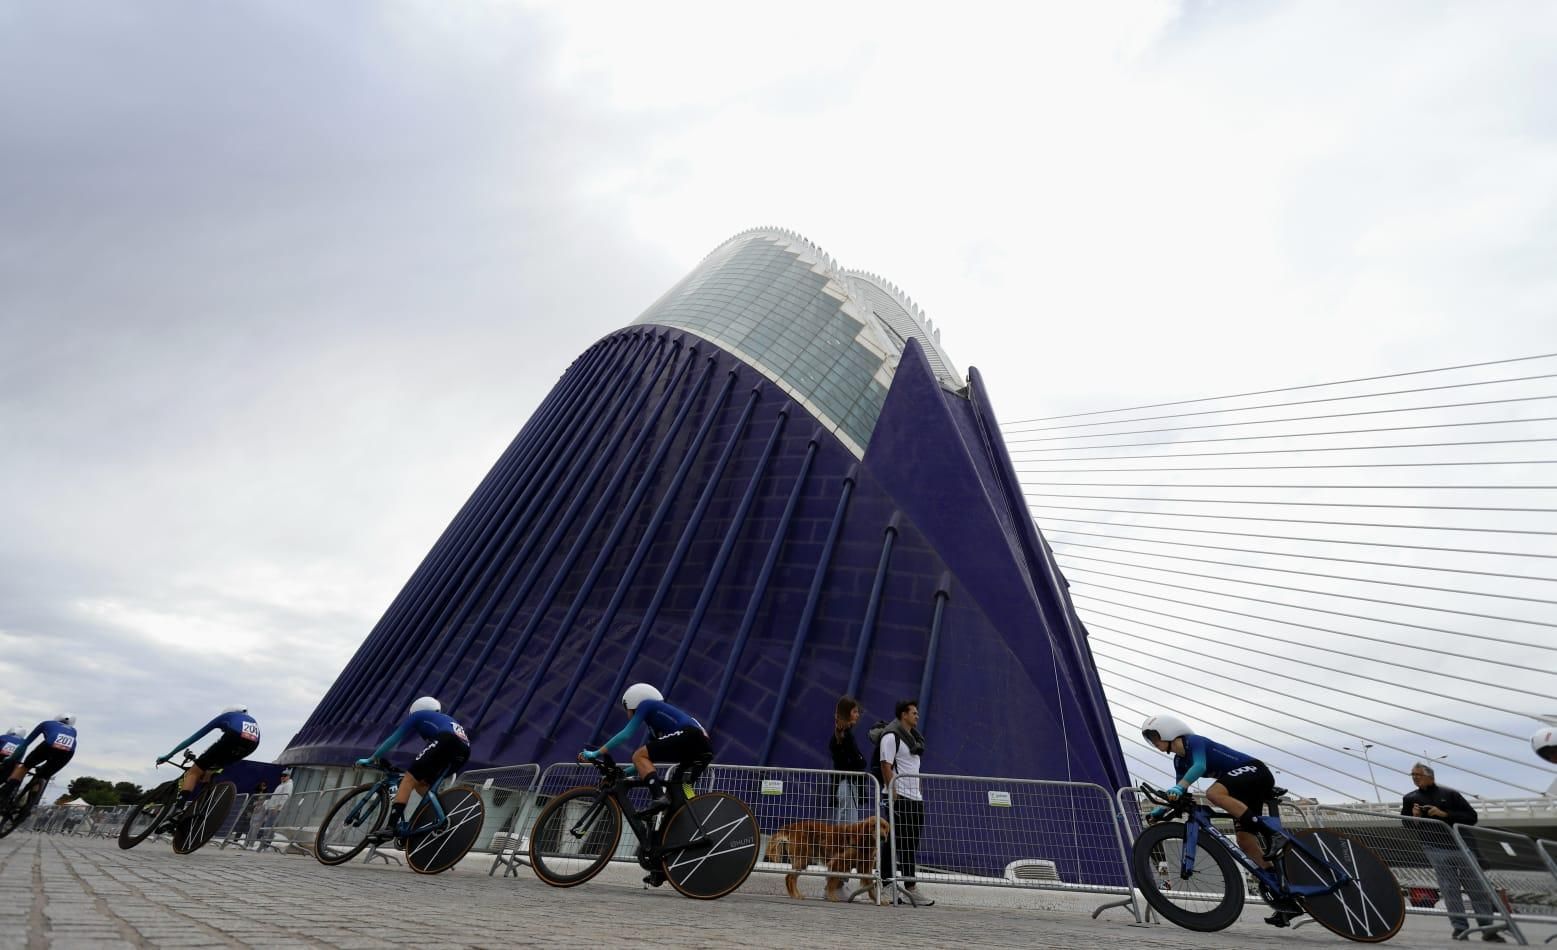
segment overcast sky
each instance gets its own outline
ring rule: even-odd
[[[957,365],[982,369],[1004,420],[1557,351],[1557,10],[1545,3],[1188,3],[993,5],[745,5],[426,3],[0,4],[0,720],[28,725],[66,708],[80,716],[81,752],[68,773],[148,780],[150,761],[227,703],[249,703],[265,729],[260,758],[278,754],[459,506],[574,355],[635,316],[716,245],[747,226],[797,229],[848,266],[885,275],[927,309]]]

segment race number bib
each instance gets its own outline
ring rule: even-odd
[[[257,723],[251,722],[246,722],[242,724],[241,736],[245,741],[255,742],[259,741],[260,735]]]
[[[75,737],[69,735],[61,734],[56,737],[52,743],[52,748],[68,751],[72,751],[75,743]]]
[[[470,743],[464,727],[458,723],[452,723],[452,731],[455,736],[467,745]]]
[[[12,742],[8,742],[0,747],[0,758],[5,758],[10,756],[15,752],[20,743]]]

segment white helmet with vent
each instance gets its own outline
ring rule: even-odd
[[[1538,757],[1548,762],[1557,763],[1557,727],[1548,725],[1536,732],[1531,738],[1531,747]]]
[[[645,700],[663,701],[663,696],[654,686],[644,683],[637,683],[628,687],[624,693],[622,699],[623,705],[629,713],[635,711],[641,702]]]
[[[441,704],[436,698],[429,696],[424,696],[415,700],[409,707],[409,713],[413,714],[424,711],[441,712]]]
[[[1170,714],[1157,714],[1148,717],[1141,726],[1142,735],[1150,744],[1158,739],[1170,742],[1181,737],[1194,735],[1194,731],[1182,720]]]

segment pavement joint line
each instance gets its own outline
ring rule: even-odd
[[[115,913],[110,905],[92,885],[76,871],[69,858],[60,849],[58,843],[51,843],[67,871],[71,876],[92,899],[95,909],[110,921],[121,936],[128,942],[137,947],[145,945],[144,936],[126,920]]]
[[[42,844],[41,840],[35,845],[32,866],[32,884],[33,898],[29,917],[27,946],[29,950],[46,950],[49,944],[48,938],[47,899],[45,893],[42,866]]]

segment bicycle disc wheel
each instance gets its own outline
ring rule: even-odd
[[[4,813],[0,817],[0,838],[3,838],[20,826],[32,812],[42,794],[43,783],[33,778],[26,787],[13,797]]]
[[[554,887],[570,887],[583,883],[598,874],[610,861],[620,840],[622,827],[621,808],[613,797],[594,787],[581,787],[564,792],[552,799],[539,814],[531,833],[529,852],[531,866],[542,881]]]
[[[348,862],[368,845],[369,836],[384,826],[390,806],[388,790],[379,783],[365,783],[348,791],[337,800],[320,824],[316,834],[314,853],[320,863],[331,866]]]
[[[1306,830],[1293,833],[1295,842],[1287,847],[1281,864],[1289,886],[1308,885],[1330,886],[1338,877],[1327,861],[1344,868],[1352,880],[1329,894],[1300,897],[1300,902],[1314,919],[1331,932],[1354,941],[1379,942],[1392,938],[1403,924],[1406,912],[1404,898],[1393,872],[1377,855],[1364,845],[1342,835],[1322,830]]]
[[[165,820],[177,797],[178,781],[173,779],[154,789],[133,806],[127,816],[118,836],[119,847],[126,850],[131,849],[146,839]]]
[[[754,817],[742,801],[726,793],[713,792],[697,796],[678,809],[665,828],[663,865],[666,878],[684,896],[699,899],[716,899],[733,891],[746,881],[756,862],[760,832]]]
[[[457,786],[438,793],[438,800],[447,819],[443,827],[411,835],[407,841],[406,862],[415,872],[426,874],[437,874],[451,867],[464,857],[475,843],[483,827],[485,811],[479,793],[467,786]],[[411,822],[412,829],[435,822],[437,816],[430,803],[425,800],[417,810]]]
[[[1152,908],[1169,921],[1183,928],[1201,932],[1224,930],[1238,919],[1245,901],[1243,878],[1239,867],[1227,850],[1208,834],[1203,833],[1198,837],[1195,862],[1190,878],[1181,877],[1186,825],[1174,822],[1150,826],[1138,836],[1132,850],[1132,874],[1136,884]]]
[[[188,854],[204,846],[227,820],[236,796],[236,785],[231,782],[219,782],[206,785],[197,796],[188,817],[174,830],[173,848],[176,853]]]

